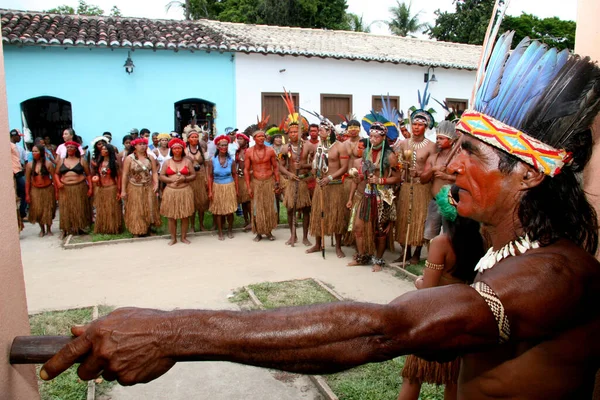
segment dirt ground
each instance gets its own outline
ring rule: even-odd
[[[347,267],[354,249],[344,248],[347,258],[338,260],[332,247],[328,247],[325,261],[320,254],[306,254],[303,244],[292,249],[284,244],[290,232],[282,229],[273,232],[278,240],[255,243],[250,233],[237,233],[234,239],[218,240],[215,235],[191,237],[191,245],[179,244],[169,247],[166,239],[89,247],[75,250],[63,250],[59,236],[38,238],[38,228],[28,224],[20,237],[29,312],[72,308],[100,304],[168,309],[182,308],[237,309],[228,300],[228,296],[237,288],[254,283],[315,277],[330,285],[344,297],[352,300],[385,303],[414,288],[411,283],[398,279],[389,268],[379,273],[372,273],[369,267]],[[163,377],[149,384],[126,388],[118,386],[109,397],[115,400],[134,399],[316,399],[321,397],[306,377],[282,377],[275,372],[231,363],[179,363]],[[396,258],[399,254],[386,254],[386,260]],[[53,225],[58,233],[58,220]]]

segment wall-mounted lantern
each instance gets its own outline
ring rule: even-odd
[[[427,71],[428,72],[424,74],[424,81],[425,83],[430,82],[434,83],[438,81],[435,75],[434,71],[434,67],[432,67],[430,66]],[[431,75],[429,72],[431,69]]]
[[[128,52],[128,56],[124,65],[125,70],[127,74],[131,74],[133,71],[135,66],[130,56],[130,52]]]

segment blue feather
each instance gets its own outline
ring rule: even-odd
[[[519,116],[515,121],[516,126],[520,126],[532,107],[540,100],[540,97],[545,89],[558,73],[562,66],[557,64],[558,60],[558,52],[555,48],[551,48],[540,60],[534,69],[537,73],[531,77],[533,84],[526,87],[525,90],[530,93],[523,106]]]
[[[517,84],[528,69],[523,67],[531,62],[535,57],[542,45],[539,41],[532,41],[519,58],[513,68],[511,63],[511,70],[503,79],[500,90],[501,94],[493,101],[497,102],[491,108],[496,111],[491,112],[492,115],[497,115],[500,120],[502,111],[506,109],[512,100],[512,98]]]
[[[499,110],[499,106],[503,104],[511,86],[512,82],[516,75],[517,67],[522,57],[531,41],[528,37],[525,37],[516,47],[511,53],[506,63],[499,89],[498,95],[491,100],[487,107],[487,112],[494,116]]]
[[[556,49],[551,49],[544,52],[543,56],[530,68],[529,67],[516,88],[515,94],[512,98],[511,105],[510,107],[513,111],[506,122],[511,126],[518,127],[517,121],[521,120],[528,111],[526,107],[527,100],[531,98],[533,94],[532,90],[536,86],[536,82],[544,86],[548,85],[548,81],[541,81],[543,72],[548,76],[548,68],[553,68],[556,62]]]
[[[430,95],[428,92],[428,88],[430,83],[430,80],[428,80],[428,82],[426,84],[422,100],[423,100],[421,103],[421,97],[419,100],[421,109],[425,110],[426,107],[429,101]]]
[[[475,102],[476,106],[483,111],[485,111],[486,104],[494,97],[493,94],[497,94],[497,89],[503,73],[506,60],[509,54],[510,47],[514,34],[514,30],[503,34],[499,39],[493,51],[489,61],[485,76],[480,89],[478,91]]]
[[[544,54],[546,51],[546,46],[535,41],[530,45],[531,51],[527,50],[521,58],[519,64],[516,68],[517,74],[514,79],[507,95],[505,103],[500,106],[502,111],[498,119],[503,122],[507,123],[509,114],[514,119],[517,115],[512,114],[516,109],[518,111],[517,104],[521,105],[523,98],[528,94],[521,92],[519,88],[525,85],[525,81],[527,74],[535,65]]]

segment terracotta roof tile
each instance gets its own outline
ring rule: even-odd
[[[343,31],[336,31],[230,23],[208,20],[189,21],[171,20],[158,20],[139,18],[119,18],[104,16],[61,15],[0,9],[2,28],[2,39],[5,44],[22,45],[52,45],[72,47],[84,46],[93,47],[102,46],[132,48],[187,50],[210,50],[302,56],[397,63],[473,70],[477,68],[481,47],[477,46]]]

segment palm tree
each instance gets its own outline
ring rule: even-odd
[[[191,19],[190,14],[190,0],[189,0],[182,1],[170,1],[166,6],[166,11],[168,12],[171,8],[172,7],[181,8],[183,11],[185,20],[189,20]]]
[[[166,6],[167,13],[171,7],[181,8],[183,11],[185,20],[200,19],[198,18],[216,19],[216,15],[211,14],[212,7],[216,1],[204,0],[185,0],[183,1],[170,1]]]
[[[422,11],[420,11],[413,16],[411,13],[412,0],[406,6],[406,3],[396,0],[397,6],[390,7],[389,11],[393,14],[392,19],[386,23],[393,34],[404,37],[408,36],[415,37],[410,34],[422,30],[428,27],[428,24],[424,23],[420,23],[418,18]]]
[[[363,15],[359,16],[353,13],[346,13],[347,23],[350,31],[356,32],[371,33],[371,27],[372,23],[365,26],[365,22],[363,19]]]

